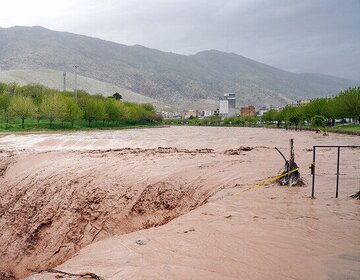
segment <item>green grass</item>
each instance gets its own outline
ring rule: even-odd
[[[129,128],[148,127],[161,125],[161,123],[142,123],[138,124],[130,123],[122,123],[117,125],[113,123],[106,123],[104,127],[102,121],[92,122],[91,127],[88,126],[88,122],[85,120],[79,120],[75,121],[73,128],[70,123],[64,122],[63,127],[60,122],[53,122],[53,127],[50,129],[48,120],[40,120],[39,128],[35,119],[26,119],[24,128],[21,127],[21,119],[11,120],[7,125],[5,121],[0,120],[0,132],[25,132],[48,131],[57,131],[80,130],[107,129],[124,129]],[[343,131],[360,133],[360,124],[343,124],[330,128],[326,127],[328,131],[339,132]],[[263,124],[261,125],[254,125],[252,126],[272,127],[276,128],[276,124],[267,125]],[[242,126],[240,125],[230,125],[218,124],[215,126]],[[203,124],[193,123],[194,121],[187,125],[201,125]],[[172,124],[169,122],[163,122],[166,124]]]
[[[344,124],[342,125],[338,125],[332,128],[331,130],[341,131],[345,131],[358,132],[360,133],[360,124]]]
[[[141,123],[137,124],[131,123],[122,123],[117,125],[111,122],[111,123],[106,122],[104,127],[102,121],[95,122],[95,121],[92,122],[91,127],[88,126],[88,122],[85,120],[78,120],[74,122],[74,126],[72,128],[71,123],[64,122],[63,127],[60,122],[53,122],[51,129],[48,120],[40,120],[39,127],[36,119],[26,119],[24,128],[22,128],[21,123],[21,119],[11,120],[8,124],[2,120],[0,120],[0,132],[18,132],[53,131],[83,130],[104,129],[121,129],[130,128],[147,127],[158,126],[160,123]]]

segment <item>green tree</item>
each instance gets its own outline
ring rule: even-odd
[[[274,109],[270,109],[268,112],[264,113],[264,115],[262,117],[263,121],[267,122],[268,123],[276,122],[278,128],[281,124],[283,120],[283,116],[280,111]]]
[[[285,106],[280,112],[282,120],[285,121],[286,130],[288,128],[291,123],[290,122],[291,117],[294,115],[295,107],[293,106],[287,105],[289,106]]]
[[[324,116],[320,115],[315,115],[312,119],[311,124],[313,127],[318,128],[325,128],[326,124],[326,120]]]
[[[358,88],[351,88],[347,90],[340,92],[340,93],[336,99],[335,97],[335,103],[337,106],[337,115],[339,115],[343,117],[351,118],[356,122],[360,122],[360,87],[356,87]]]
[[[252,125],[256,124],[259,119],[257,118],[259,117],[253,116],[246,116],[241,118],[245,121],[245,123]]]
[[[40,108],[41,112],[44,117],[45,118],[49,120],[49,124],[50,128],[52,128],[53,122],[57,119],[63,119],[66,114],[67,107],[63,97],[61,94],[53,93],[52,94],[45,96],[42,101]]]
[[[0,111],[1,117],[5,120],[7,125],[8,125],[9,120],[11,116],[9,109],[11,101],[10,95],[9,93],[4,91],[1,95],[0,93]]]
[[[319,98],[313,100],[309,103],[303,106],[303,109],[304,119],[306,119],[309,123],[314,115],[321,115],[325,117],[327,119],[328,123],[334,123],[334,119],[336,115],[336,106],[334,100],[330,98]]]
[[[275,121],[275,115],[276,111],[273,109],[268,110],[270,111],[265,112],[262,116],[262,120],[267,123],[271,123]]]
[[[105,103],[103,98],[96,98],[96,107],[95,122],[97,126],[97,121],[101,121],[105,119],[106,114],[105,109]]]
[[[104,119],[105,111],[105,107],[102,100],[96,97],[89,97],[85,100],[84,111],[84,116],[85,118],[88,122],[89,127],[91,127],[91,123],[94,121],[97,122],[98,120],[102,120]]]
[[[122,95],[117,92],[114,94],[113,94],[112,98],[115,98],[113,99],[119,100],[123,99]]]
[[[7,84],[7,86],[6,91],[10,93],[12,95],[14,95],[16,92],[16,90],[18,87],[17,83],[14,82],[12,83]]]
[[[105,121],[109,121],[107,122],[113,121],[113,122],[117,121],[119,113],[119,106],[116,105],[119,103],[119,102],[114,99],[106,99],[108,100],[104,100],[104,112],[105,110],[103,117],[103,126],[105,125]]]
[[[4,93],[5,92],[7,88],[7,84],[3,83],[0,82],[0,94]]]
[[[115,119],[117,124],[126,120],[129,113],[126,106],[123,102],[115,102],[117,109],[117,114]]]
[[[293,107],[293,110],[290,111],[289,120],[290,125],[295,125],[296,130],[300,124],[301,125],[302,124],[304,120],[304,116],[303,107],[301,106],[296,106],[298,107]]]
[[[68,97],[64,97],[64,101],[66,106],[66,110],[65,114],[61,115],[61,119],[62,123],[65,121],[70,122],[72,127],[74,126],[74,124],[75,120],[79,119],[83,116],[83,112],[77,104],[73,98]]]
[[[22,128],[24,128],[25,120],[26,119],[34,116],[35,111],[36,109],[34,104],[31,98],[20,96],[14,96],[11,100],[9,108],[10,113],[15,117],[21,118],[22,122]]]
[[[35,104],[35,109],[34,116],[37,122],[37,126],[39,129],[40,125],[40,121],[43,117],[43,115],[41,109],[41,104]]]

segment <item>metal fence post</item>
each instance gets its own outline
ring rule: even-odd
[[[339,182],[339,172],[340,156],[340,147],[337,147],[338,152],[337,153],[337,171],[336,186],[336,198],[338,198],[338,194]]]
[[[312,174],[312,198],[316,198],[314,197],[315,181],[315,160],[316,148],[317,147],[313,146],[313,155],[312,170],[311,168]]]

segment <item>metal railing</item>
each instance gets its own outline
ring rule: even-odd
[[[336,198],[338,198],[339,188],[339,175],[340,155],[340,149],[343,148],[360,148],[360,146],[355,146],[357,145],[351,146],[345,146],[339,145],[341,146],[335,145],[320,145],[318,146],[313,146],[313,161],[311,166],[312,182],[312,193],[311,197],[314,198],[315,198],[314,193],[315,195],[315,177],[316,157],[316,148],[337,148],[337,164],[336,183]]]

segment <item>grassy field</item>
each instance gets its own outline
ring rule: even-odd
[[[92,122],[91,128],[88,126],[88,122],[85,120],[79,120],[75,122],[73,128],[70,123],[66,122],[63,125],[59,122],[53,122],[52,128],[49,127],[49,120],[40,120],[39,128],[36,119],[27,119],[25,122],[25,126],[23,129],[21,126],[21,120],[19,119],[17,120],[12,120],[7,124],[2,120],[0,120],[0,132],[15,132],[50,131],[82,130],[103,129],[121,129],[142,127],[157,126],[162,124],[160,123],[154,123],[134,124],[124,123],[116,125],[117,124],[106,122],[104,127],[102,121]],[[360,124],[344,124],[329,128],[326,129],[330,132],[351,132],[360,133]],[[225,125],[221,123],[215,125],[217,126],[242,126],[240,125]],[[267,127],[276,128],[275,124],[271,125],[265,125]],[[264,127],[264,125],[257,125],[254,124],[250,126],[259,127]],[[200,125],[196,124],[190,123],[186,125]],[[164,124],[172,124],[165,121]],[[302,127],[305,129],[310,127]]]
[[[40,120],[38,127],[37,120],[29,119],[25,120],[25,124],[24,128],[22,128],[20,119],[16,120],[11,120],[8,124],[2,120],[0,120],[0,132],[15,132],[50,131],[55,131],[78,130],[106,129],[119,129],[132,128],[143,127],[158,126],[160,123],[153,123],[135,124],[123,123],[117,125],[113,123],[108,123],[106,122],[104,127],[102,121],[95,122],[95,121],[92,122],[91,127],[88,126],[88,122],[85,120],[81,120],[75,121],[73,128],[70,123],[66,122],[62,125],[61,123],[57,122],[53,122],[51,129],[48,120]]]
[[[360,124],[344,124],[342,125],[338,125],[332,128],[331,129],[331,130],[340,131],[358,132],[360,133]]]

